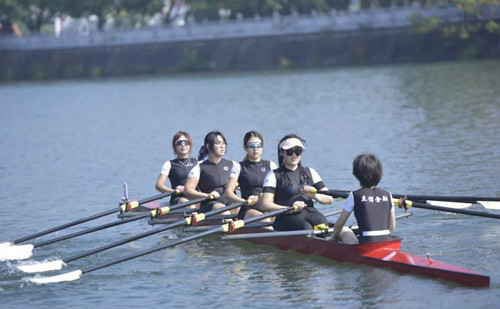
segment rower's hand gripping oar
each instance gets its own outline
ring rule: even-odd
[[[112,261],[80,270],[78,270],[50,277],[35,277],[30,279],[29,281],[40,284],[45,283],[51,283],[77,280],[84,274],[110,266],[139,257],[152,253],[190,241],[221,232],[226,233],[232,232],[237,229],[244,227],[247,224],[259,221],[263,219],[276,216],[296,209],[296,207],[292,206],[262,214],[258,216],[250,218],[246,220],[240,220],[223,224],[223,225],[215,227],[206,231],[171,242],[161,246],[153,247],[125,257]]]
[[[176,227],[186,225],[193,225],[206,219],[207,218],[224,212],[247,204],[252,205],[257,201],[254,199],[231,204],[225,207],[216,209],[205,213],[193,214],[170,224],[166,225],[161,228],[150,231],[129,237],[125,239],[106,245],[100,247],[62,260],[57,260],[41,263],[33,263],[22,265],[18,265],[17,268],[22,271],[27,273],[42,272],[53,270],[58,270],[67,265],[67,263],[116,247],[120,245],[152,235],[163,232]],[[208,201],[208,198],[204,199]]]
[[[40,242],[33,244],[18,246],[7,246],[0,251],[0,260],[11,260],[15,259],[19,260],[26,259],[32,256],[32,252],[33,248],[44,246],[90,233],[138,220],[144,218],[158,217],[172,210],[184,207],[211,199],[215,198],[211,195],[210,196],[170,206],[161,207],[129,218],[105,224],[91,228],[45,241]]]
[[[434,206],[430,204],[411,201],[402,197],[398,199],[393,199],[394,205],[406,210],[411,207],[418,208],[433,210],[455,213],[470,215],[475,216],[492,218],[496,219],[500,219],[500,214],[488,213],[488,212],[460,209],[453,208],[440,206]]]

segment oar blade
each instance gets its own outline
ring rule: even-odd
[[[32,251],[34,247],[33,245],[29,244],[25,245],[18,245],[4,246],[0,247],[0,261],[13,260],[21,260],[30,258],[32,255]]]
[[[480,204],[484,206],[485,208],[489,209],[500,210],[500,202],[494,201],[478,201],[478,204]]]
[[[37,276],[39,277],[30,278],[29,281],[33,283],[42,284],[52,283],[65,282],[72,281],[76,280],[80,278],[83,272],[81,270],[78,270],[70,272],[67,273],[54,276],[47,277]]]
[[[427,200],[428,203],[435,206],[439,206],[452,208],[457,209],[464,209],[471,206],[473,205],[470,203],[452,202],[443,201],[431,200]]]
[[[37,273],[55,270],[59,270],[66,266],[66,264],[61,260],[56,260],[54,261],[38,263],[33,263],[21,265],[16,265],[17,269],[23,272],[28,273]]]
[[[457,209],[464,209],[469,207],[473,205],[472,203],[462,202],[453,202],[445,201],[431,200],[427,200],[427,204],[428,203],[435,206],[439,206],[452,208]],[[500,210],[500,202],[494,201],[477,201],[477,204],[479,204],[488,209]]]

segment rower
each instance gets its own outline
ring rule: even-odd
[[[386,191],[376,187],[380,180],[383,174],[383,167],[381,162],[374,154],[360,154],[353,160],[353,175],[360,181],[361,188],[350,193],[343,210],[334,226],[334,231],[332,237],[334,241],[341,241],[345,243],[372,242],[382,241],[391,239],[390,232],[396,229],[396,225],[392,195]],[[359,227],[359,231],[356,235],[350,228],[344,226],[348,218],[353,210]]]
[[[264,212],[262,208],[262,199],[260,198],[262,194],[264,179],[268,172],[277,168],[276,162],[261,159],[264,143],[263,135],[259,132],[255,131],[249,131],[244,135],[243,142],[243,147],[246,153],[243,161],[234,165],[232,169],[225,193],[226,198],[232,202],[241,202],[253,197],[258,199],[257,203],[252,205],[245,205],[241,207],[238,215],[238,219],[246,219],[260,215]],[[241,197],[237,196],[235,190],[239,183]],[[271,219],[267,218],[263,221],[271,224]]]
[[[190,154],[192,149],[192,143],[190,135],[183,131],[179,131],[173,136],[172,143],[172,147],[176,155],[175,159],[166,161],[163,166],[156,183],[156,189],[161,193],[174,191],[176,189],[183,191],[188,174],[197,163],[196,158],[190,158]],[[189,200],[181,194],[177,194],[171,196],[170,205],[187,202]],[[167,177],[170,181],[172,187],[167,187],[165,184]],[[195,207],[194,205],[189,207]]]
[[[219,131],[212,131],[205,136],[204,143],[200,150],[199,155],[200,160],[208,155],[207,159],[193,167],[188,176],[186,181],[184,193],[190,199],[206,197],[210,195],[214,196],[213,200],[207,201],[200,204],[200,212],[204,213],[214,209],[223,208],[229,201],[222,195],[224,194],[231,170],[235,162],[231,160],[227,160],[223,158],[226,151],[226,147],[227,143],[225,137]],[[221,215],[231,215],[231,212],[227,211]],[[236,215],[238,209],[232,211]]]
[[[278,146],[278,156],[279,168],[268,173],[264,181],[263,196],[263,210],[269,211],[286,208],[292,206],[296,207],[295,212],[277,216],[273,225],[273,229],[286,231],[293,230],[307,230],[315,228],[327,229],[327,220],[325,216],[314,207],[314,201],[318,202],[322,204],[332,204],[333,198],[315,191],[327,191],[328,189],[324,184],[321,177],[313,168],[307,167],[303,167],[301,163],[301,157],[302,153],[305,148],[305,140],[294,134],[290,134],[282,138]]]

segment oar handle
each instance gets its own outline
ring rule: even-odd
[[[173,210],[182,208],[193,205],[194,204],[201,203],[206,201],[215,199],[215,196],[211,195],[208,196],[192,200],[185,202],[159,208],[152,211],[151,210],[152,216],[153,218],[157,218]]]
[[[335,190],[331,190],[319,191],[315,189],[314,189],[310,192],[312,193],[329,195],[335,198],[347,198],[350,192],[350,191]]]
[[[138,201],[128,201],[124,203],[120,204],[120,211],[123,212],[129,211],[141,205],[160,199],[170,196],[174,194],[180,194],[182,190],[176,189],[173,191],[165,192],[161,194],[143,199]]]
[[[187,226],[188,225],[194,225],[208,217],[216,215],[242,206],[247,204],[251,204],[253,200],[249,199],[244,201],[240,202],[233,203],[221,208],[215,209],[212,210],[205,213],[204,213],[193,214],[185,218]]]

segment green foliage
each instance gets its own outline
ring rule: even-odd
[[[94,67],[90,70],[89,75],[89,76],[93,78],[97,77],[101,77],[102,73],[102,71],[100,67]]]
[[[183,72],[200,71],[204,71],[208,70],[210,66],[209,64],[208,57],[204,56],[198,49],[186,47],[182,49],[181,56],[172,67],[172,72]]]
[[[440,30],[443,37],[448,38],[458,38],[462,40],[466,40],[470,38],[476,33],[483,31],[494,33],[500,33],[500,27],[497,21],[493,20],[490,16],[491,11],[499,8],[494,6],[499,6],[499,0],[452,0],[451,3],[463,11],[463,20],[455,24],[443,24],[440,19],[436,17],[425,19],[418,15],[412,15],[411,20],[419,33],[425,33],[437,30]]]
[[[500,34],[500,24],[497,22],[493,20],[490,20],[486,22],[485,26],[484,26],[486,30],[492,33],[496,33]]]
[[[417,13],[414,13],[410,18],[410,20],[413,24],[415,28],[417,33],[426,33],[435,30],[439,28],[441,24],[441,22],[440,18],[435,17],[426,19],[421,17],[421,15]]]
[[[292,66],[292,62],[288,59],[286,57],[280,56],[279,59],[278,67],[282,69],[288,69]]]

